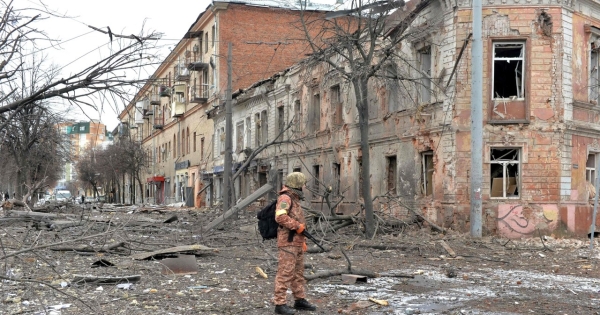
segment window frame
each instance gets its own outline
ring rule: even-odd
[[[588,100],[590,104],[597,105],[600,103],[600,29],[593,26],[589,26],[589,32],[590,34],[588,42],[587,51],[589,53],[589,57],[587,58],[588,68]],[[594,70],[594,60],[593,56],[595,56],[595,74],[591,74]],[[596,82],[595,86],[593,83],[593,76],[595,76]],[[595,98],[593,98],[594,88],[595,90]]]
[[[435,170],[434,160],[433,162],[434,156],[433,151],[430,150],[428,151],[421,152],[421,171],[422,183],[421,187],[423,196],[433,196],[433,173]],[[431,168],[428,168],[428,158],[432,159],[431,160]],[[428,181],[429,176],[428,175],[429,172],[431,172],[431,181]],[[428,186],[431,186],[431,190],[428,194]]]
[[[418,59],[419,75],[420,77],[418,85],[418,103],[422,105],[425,104],[430,104],[432,101],[432,82],[431,77],[433,70],[433,61],[432,46],[427,46],[417,51]],[[428,76],[424,76],[425,73]]]
[[[521,181],[522,175],[523,155],[524,151],[522,147],[514,146],[490,146],[487,152],[489,158],[490,170],[488,177],[490,186],[489,189],[489,195],[491,200],[517,199],[521,199],[522,193],[522,188]],[[493,184],[492,164],[502,164],[502,196],[492,196]],[[506,175],[508,164],[517,164],[517,173],[515,179],[515,183],[516,187],[515,190],[518,194],[515,196],[508,196],[507,193],[510,183],[507,183],[506,178],[511,178],[510,174]],[[518,160],[507,160],[502,158],[509,154],[509,152],[502,156],[493,158],[492,154],[494,150],[517,150],[518,154]]]
[[[506,124],[529,123],[530,119],[531,63],[531,38],[523,36],[504,36],[500,37],[490,37],[487,48],[488,49],[487,58],[487,69],[491,78],[488,83],[487,100],[487,105],[488,123],[493,124]],[[522,98],[513,100],[504,98],[498,99],[493,95],[494,89],[494,49],[496,44],[511,44],[509,43],[519,44],[523,44],[524,48],[524,57],[522,82],[522,88],[524,95]],[[507,116],[504,111],[504,104],[506,104],[506,108],[518,108],[519,112],[513,117],[503,117],[498,114],[499,111],[503,116]],[[497,107],[501,110],[494,111]]]

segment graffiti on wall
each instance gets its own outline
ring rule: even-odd
[[[545,231],[551,231],[556,228],[558,221],[558,207],[554,205],[524,206],[520,204],[504,204],[498,206],[498,212],[497,225],[499,234],[508,238],[518,238],[530,236],[538,230]]]

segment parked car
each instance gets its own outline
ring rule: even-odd
[[[85,197],[85,201],[86,205],[88,203],[92,203],[96,202],[96,199],[92,196],[87,196]]]
[[[72,201],[72,196],[69,190],[57,190],[55,193],[55,200],[59,202],[68,202]]]
[[[104,195],[100,195],[97,197],[97,201],[100,202],[106,202],[106,196]]]

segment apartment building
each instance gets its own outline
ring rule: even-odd
[[[68,182],[75,182],[78,180],[76,171],[74,166],[82,155],[90,152],[90,150],[97,148],[104,148],[113,142],[113,134],[107,131],[106,126],[98,120],[92,120],[90,121],[81,121],[77,122],[73,121],[59,124],[58,128],[66,135],[68,140],[67,147],[70,153],[71,160],[65,166],[63,174],[57,186],[64,188],[68,188]],[[83,187],[76,187],[78,191],[83,192]]]
[[[294,126],[283,133],[282,144],[272,146],[260,153],[235,183],[237,196],[245,196],[267,181],[280,185],[286,173],[299,170],[309,175],[307,199],[312,200],[314,207],[320,208],[324,188],[332,187],[331,202],[341,201],[338,212],[355,213],[361,210],[361,180],[369,180],[376,209],[405,219],[412,215],[406,206],[422,213],[435,224],[461,231],[470,231],[470,194],[471,137],[482,137],[483,180],[483,234],[497,234],[513,238],[532,236],[536,233],[565,233],[586,234],[592,222],[593,201],[597,162],[600,157],[600,123],[598,57],[600,41],[600,3],[584,1],[490,1],[483,5],[484,78],[483,103],[472,106],[483,106],[483,135],[471,135],[471,1],[430,1],[414,23],[432,26],[418,36],[408,37],[398,52],[405,57],[398,67],[411,77],[410,82],[373,81],[369,86],[369,133],[371,178],[362,178],[361,169],[362,157],[356,107],[350,85],[325,66],[313,67],[300,63],[234,94],[233,129],[234,167],[240,167],[250,153],[267,141],[272,141],[291,121]],[[224,129],[224,109],[221,105],[211,110],[218,142],[213,143],[213,163],[215,168],[222,164],[223,144],[219,138]]]
[[[269,1],[235,1],[214,1],[197,18],[186,33],[123,112],[119,115],[123,128],[128,130],[128,135],[142,143],[152,157],[147,173],[146,192],[143,197],[137,196],[137,200],[160,204],[185,201],[188,206],[200,207],[213,202],[216,195],[212,185],[213,175],[224,170],[213,167],[213,143],[220,141],[221,135],[213,136],[213,121],[207,117],[206,111],[223,103],[227,86],[227,62],[228,44],[232,45],[233,90],[238,90],[288,67],[304,57],[306,50],[306,42],[297,39],[302,38],[301,29],[293,26],[299,19],[300,11],[293,7]],[[308,6],[308,14],[324,14],[328,5]]]

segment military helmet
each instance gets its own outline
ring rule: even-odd
[[[301,189],[307,181],[306,178],[303,173],[299,172],[293,172],[289,174],[288,174],[286,178],[286,186],[292,188]]]

